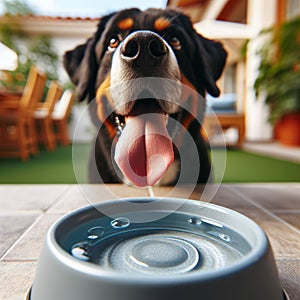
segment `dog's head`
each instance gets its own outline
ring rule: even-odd
[[[64,57],[64,65],[72,81],[76,86],[77,99],[82,100],[86,98],[90,101],[96,99],[97,107],[97,117],[105,124],[111,139],[116,133],[114,123],[116,119],[127,124],[118,142],[115,156],[120,169],[137,185],[152,185],[160,178],[173,160],[172,147],[166,127],[168,114],[174,116],[180,111],[183,104],[192,94],[182,92],[182,83],[188,86],[203,96],[207,92],[213,96],[218,96],[220,92],[215,82],[221,75],[226,59],[226,53],[221,44],[203,37],[195,32],[189,18],[180,12],[172,10],[149,9],[143,12],[137,9],[127,9],[101,18],[97,31],[87,42],[66,53]],[[152,170],[152,178],[148,173]],[[158,158],[153,160],[153,155]]]

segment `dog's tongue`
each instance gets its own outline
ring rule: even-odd
[[[165,123],[165,116],[161,113],[155,113],[157,112],[148,114],[129,116],[126,121],[126,125],[117,143],[115,151],[115,161],[125,176],[134,184],[140,187],[149,186],[153,186],[157,181],[161,179],[174,159],[174,155],[173,151],[172,142],[168,134]]]

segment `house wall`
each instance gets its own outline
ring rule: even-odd
[[[201,33],[205,33],[209,37],[221,40],[229,53],[228,60],[228,64],[235,63],[237,67],[236,72],[236,77],[237,111],[245,113],[246,119],[246,140],[251,141],[258,141],[271,140],[273,137],[273,130],[271,126],[268,122],[268,107],[265,105],[263,96],[256,97],[254,89],[254,83],[257,77],[260,61],[257,55],[257,51],[265,41],[258,37],[260,31],[273,25],[282,22],[286,17],[287,12],[295,14],[300,13],[300,5],[298,4],[298,9],[294,9],[300,1],[300,0],[247,0],[247,20],[246,24],[236,23],[230,22],[229,15],[225,18],[223,23],[217,23],[219,18],[220,13],[229,2],[231,3],[231,9],[238,9],[240,0],[222,0],[209,3],[207,11],[210,12],[209,17],[194,26]],[[249,39],[252,41],[248,44],[248,50],[245,60],[240,54],[240,50],[245,40]],[[227,9],[227,14],[236,13]],[[221,6],[215,8],[216,2]],[[226,88],[221,86],[223,92]],[[223,12],[222,15],[227,15]]]
[[[246,139],[250,141],[265,140],[272,140],[273,132],[272,128],[268,122],[268,109],[264,103],[263,97],[256,98],[255,92],[253,88],[255,80],[257,77],[258,68],[260,61],[256,53],[264,41],[262,39],[254,38],[249,44],[248,53],[247,53],[245,74],[246,82],[245,113],[246,111]],[[248,2],[248,23],[251,27],[254,33],[254,37],[257,36],[262,29],[272,26],[276,21],[276,17],[277,1],[271,0],[252,0]]]
[[[62,62],[62,58],[65,51],[72,49],[78,45],[83,43],[90,37],[91,37],[96,30],[98,21],[97,19],[79,19],[59,18],[32,16],[21,19],[22,24],[22,28],[25,32],[31,36],[42,35],[47,35],[51,37],[54,46],[59,56],[60,62],[58,71],[59,73],[59,79],[63,82],[69,79],[63,67]]]
[[[58,69],[59,81],[64,83],[70,80],[63,66],[62,61],[63,55],[65,51],[73,49],[80,44],[85,43],[87,39],[93,35],[97,27],[98,20],[77,20],[59,19],[47,18],[47,19],[35,17],[36,18],[31,18],[21,21],[24,25],[22,29],[32,36],[43,34],[48,34],[51,38],[54,46],[59,56],[60,63]],[[91,142],[95,134],[95,131],[87,113],[87,107],[85,103],[79,103],[75,102],[74,107],[73,105],[69,127],[69,136],[72,141],[82,143]]]
[[[69,136],[72,141],[78,143],[84,143],[91,142],[94,136],[93,126],[86,111],[87,107],[85,103],[81,103],[75,102],[72,109],[71,117],[68,129],[69,129]],[[79,35],[77,36],[62,36],[64,35],[56,36],[52,36],[53,45],[57,50],[59,56],[60,62],[58,69],[59,79],[62,82],[68,82],[69,78],[63,66],[62,61],[63,55],[65,51],[70,50],[83,43],[88,39],[87,35]],[[85,115],[85,117],[81,116]]]
[[[79,37],[54,37],[53,35],[52,39],[53,45],[57,51],[57,52],[59,56],[59,60],[60,62],[58,68],[58,72],[59,78],[61,82],[65,82],[69,79],[67,74],[63,66],[62,60],[64,55],[65,51],[70,50],[74,48],[78,45],[83,43],[87,40],[85,39],[87,38],[78,36]]]

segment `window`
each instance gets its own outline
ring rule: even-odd
[[[285,15],[287,21],[297,16],[298,15],[300,15],[300,0],[287,0],[286,7]]]
[[[224,75],[224,93],[236,93],[236,64],[231,64],[225,68]]]

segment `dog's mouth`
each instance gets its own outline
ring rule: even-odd
[[[172,141],[167,130],[167,123],[168,115],[157,100],[152,98],[145,98],[134,101],[131,105],[130,111],[121,118],[125,121],[125,125],[121,132],[119,139],[116,145],[115,154],[115,160],[118,166],[127,179],[138,187],[153,186],[162,178],[173,161],[174,157]]]
[[[132,117],[148,113],[164,113],[164,112],[157,100],[151,97],[147,97],[147,98],[140,99],[135,101],[133,104],[132,108],[125,118]]]

